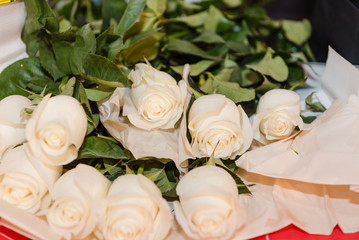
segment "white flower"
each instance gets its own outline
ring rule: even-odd
[[[32,213],[36,213],[40,210],[45,209],[49,206],[51,200],[48,194],[48,191],[51,187],[54,181],[60,176],[62,168],[58,167],[53,168],[42,165],[33,165],[33,160],[25,153],[23,144],[22,145],[6,152],[0,164],[0,198],[17,207]]]
[[[300,116],[300,96],[296,93],[290,90],[282,89],[273,89],[264,94],[260,99],[257,107],[257,111],[253,123],[254,139],[263,144],[267,144],[277,140],[285,139],[292,136],[296,127],[302,128],[303,122]]]
[[[244,223],[245,215],[245,211],[243,206],[239,204],[238,197],[238,190],[235,182],[231,175],[222,168],[208,165],[193,169],[182,178],[177,186],[176,190],[180,201],[174,201],[175,216],[178,222],[181,226],[184,232],[190,237],[194,239],[229,239],[240,226]]]
[[[211,156],[213,152],[215,158],[233,158],[245,152],[249,147],[252,141],[252,131],[250,121],[240,105],[237,107],[234,102],[222,95],[216,94],[203,96],[194,101],[189,113],[188,126],[192,139],[192,148],[196,157],[206,157]]]
[[[136,127],[147,130],[160,129],[169,129],[174,128],[177,121],[181,118],[187,93],[186,83],[182,80],[177,84],[176,80],[171,76],[165,72],[160,71],[148,65],[140,63],[141,64],[136,64],[136,69],[130,72],[128,77],[133,83],[130,90],[126,92],[123,109],[123,116],[127,116],[130,122]]]
[[[154,183],[142,175],[134,175],[131,174],[118,177],[113,183],[109,191],[102,210],[102,217],[99,224],[106,240],[118,240],[122,239],[131,240],[160,240],[166,237],[171,227],[173,218],[166,200],[162,198],[161,192]]]
[[[87,128],[87,120],[85,112],[80,103],[74,98],[61,95],[50,98],[48,94],[35,109],[26,127],[26,136],[28,143],[26,150],[40,160],[51,165],[64,165],[76,159],[78,152],[78,150],[81,146],[85,136]]]
[[[25,133],[25,128],[28,117],[23,109],[31,107],[31,101],[25,97],[18,95],[13,95],[5,98],[0,101],[0,159],[5,150],[12,146],[22,143],[26,140]]]
[[[191,147],[187,138],[187,124],[186,113],[191,97],[191,93],[187,88],[184,80],[181,80],[178,85],[175,80],[166,73],[157,70],[144,64],[137,64],[135,69],[129,76],[133,81],[132,89],[124,88],[117,88],[109,98],[98,103],[100,118],[101,122],[110,134],[115,138],[127,149],[131,151],[135,158],[151,157],[172,159],[180,171],[185,171],[181,168],[186,164],[188,158],[194,158]],[[187,79],[189,69],[183,73],[183,79]]]
[[[54,201],[47,214],[47,219],[50,226],[54,231],[66,239],[70,239],[74,238],[78,239],[82,239],[90,235],[93,231],[97,223],[97,209],[99,204],[106,196],[111,182],[103,176],[99,171],[88,165],[80,164],[70,170],[60,177],[55,184],[51,192],[51,196]]]

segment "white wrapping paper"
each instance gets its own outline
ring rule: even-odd
[[[21,39],[21,33],[22,29],[25,19],[26,15],[25,6],[23,1],[19,1],[7,4],[0,5],[0,72],[9,65],[14,62],[20,59],[27,57],[25,50],[26,46]]]
[[[241,156],[236,163],[241,169],[238,173],[247,184],[256,184],[249,188],[254,195],[241,195],[239,200],[244,202],[247,208],[248,222],[237,234],[237,239],[243,239],[255,237],[275,231],[288,225],[293,224],[307,232],[313,234],[329,235],[337,223],[344,233],[359,232],[359,101],[358,95],[349,95],[356,92],[359,81],[359,71],[331,49],[328,59],[329,64],[324,72],[323,83],[328,97],[339,98],[319,117],[303,131],[294,138],[276,142],[248,152]]]

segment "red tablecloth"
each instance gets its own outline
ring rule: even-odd
[[[258,237],[251,240],[310,240],[359,240],[359,232],[350,234],[345,234],[337,227],[335,228],[330,236],[318,235],[311,235],[301,230],[293,225],[291,225],[283,229],[265,236]],[[28,238],[24,237],[9,229],[3,226],[0,226],[0,240],[29,240]]]

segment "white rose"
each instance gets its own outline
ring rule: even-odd
[[[213,154],[215,158],[219,158],[232,159],[246,151],[249,147],[252,141],[252,130],[250,122],[246,114],[240,105],[237,107],[234,102],[222,95],[216,94],[202,96],[194,101],[189,113],[188,126],[192,139],[192,148],[196,157],[207,157]]]
[[[190,237],[194,239],[229,239],[240,226],[244,223],[245,215],[245,208],[239,203],[238,196],[238,190],[235,182],[231,175],[222,168],[208,165],[193,169],[184,176],[178,184],[176,190],[180,201],[174,201],[175,216],[178,222],[181,226],[184,232]]]
[[[175,80],[165,73],[161,72],[143,64],[137,64],[137,69],[130,74],[130,78],[134,81],[132,89],[124,88],[117,88],[110,97],[98,103],[100,120],[107,131],[123,145],[126,149],[130,150],[136,159],[147,157],[163,158],[172,159],[180,171],[185,171],[182,167],[186,165],[189,158],[194,158],[192,150],[187,138],[187,123],[186,114],[191,98],[191,92],[186,86],[185,81],[181,80],[177,86]],[[151,109],[162,109],[160,114],[156,117],[152,114],[151,121],[144,119],[135,106],[140,106],[139,109],[145,109],[145,105]],[[167,89],[155,94],[150,91],[160,88]],[[189,70],[187,67],[183,75],[184,80],[188,77]],[[139,104],[139,98],[149,100],[143,105]],[[148,105],[151,101],[153,103],[152,107]],[[145,116],[150,116],[146,112]]]
[[[0,198],[17,207],[32,213],[36,213],[40,210],[45,209],[49,206],[51,200],[48,194],[48,190],[56,179],[60,176],[62,169],[61,167],[49,167],[42,165],[33,166],[33,162],[24,150],[24,145],[11,149],[5,153],[0,165]],[[42,177],[47,175],[46,180]]]
[[[84,110],[80,103],[75,98],[61,95],[50,98],[50,95],[46,95],[34,111],[26,126],[26,136],[28,143],[26,150],[40,160],[51,165],[63,165],[75,160],[78,154],[78,150],[81,146],[85,136],[87,128],[87,118]]]
[[[90,235],[95,229],[97,222],[97,209],[100,203],[106,196],[111,182],[96,169],[88,165],[80,164],[75,168],[70,170],[60,177],[55,184],[51,192],[51,196],[54,201],[47,214],[47,219],[50,226],[55,232],[67,239],[82,239]]]
[[[301,129],[303,125],[303,122],[300,116],[300,96],[296,93],[290,90],[282,89],[273,89],[264,94],[260,99],[258,103],[257,110],[253,123],[254,139],[263,144],[267,144],[277,140],[285,139],[293,135],[294,131],[297,126]]]
[[[102,213],[102,217],[99,223],[105,239],[110,240],[124,239],[129,240],[160,240],[166,237],[171,227],[173,218],[166,200],[162,198],[162,194],[155,184],[143,175],[136,175],[131,174],[118,177],[113,183],[104,202]]]
[[[181,118],[183,111],[187,92],[186,83],[182,80],[177,84],[176,80],[168,74],[145,64],[139,63],[141,64],[136,64],[135,70],[131,71],[128,77],[133,83],[130,90],[126,92],[123,109],[123,116],[127,116],[130,122],[136,127],[147,130],[160,129],[169,129],[174,128],[176,123]]]
[[[13,95],[5,98],[0,101],[0,154],[0,158],[6,149],[10,147],[21,143],[26,140],[25,133],[25,129],[26,123],[28,119],[28,115],[24,111],[25,108],[31,107],[31,101],[25,97],[18,95]]]

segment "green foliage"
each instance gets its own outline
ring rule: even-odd
[[[138,20],[147,0],[130,0],[127,7],[124,12],[118,25],[117,32],[118,34],[123,35],[124,35],[129,28]]]
[[[314,112],[323,112],[327,109],[318,101],[314,101],[313,96],[313,95],[316,92],[311,93],[305,100],[306,104],[311,108],[307,109]]]
[[[43,72],[41,67],[39,58],[35,57],[29,57],[31,58],[26,58],[18,61],[14,63],[2,71],[0,75],[0,100],[7,96],[16,94],[25,96],[29,94],[20,88],[26,88],[30,83],[34,84],[33,81],[36,80],[36,82],[42,81],[43,82],[51,82],[51,79]]]
[[[123,72],[112,62],[106,58],[98,55],[92,54],[88,54],[84,62],[84,69],[85,75],[82,76],[86,79],[95,83],[101,86],[116,87],[123,87],[129,85],[127,78]]]
[[[247,67],[264,75],[267,75],[280,82],[281,82],[285,81],[288,77],[288,68],[286,64],[283,59],[279,56],[275,56],[274,58],[271,50],[266,52],[265,56],[259,62],[255,64],[248,64]]]
[[[306,19],[302,21],[284,20],[282,22],[282,27],[284,31],[284,33],[288,40],[298,45],[301,45],[307,42],[311,34],[311,26],[310,22]]]
[[[103,158],[118,159],[125,159],[127,158],[121,147],[119,145],[112,141],[104,138],[94,136],[90,136],[85,138],[84,142],[79,151],[78,158],[79,159]]]

